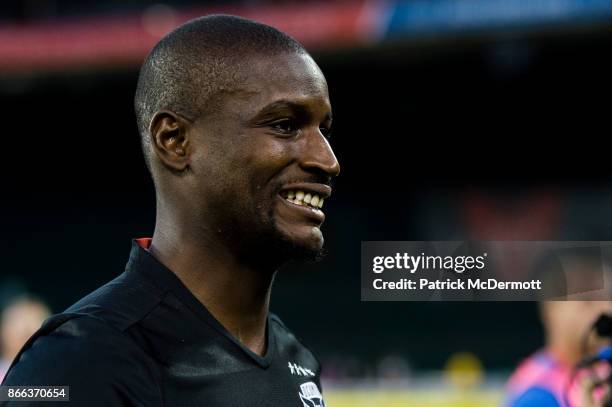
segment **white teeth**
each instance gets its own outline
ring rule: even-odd
[[[305,193],[304,191],[296,190],[288,191],[286,199],[295,204],[302,206],[308,206],[315,209],[319,209],[323,207],[324,198],[320,198],[318,194]]]

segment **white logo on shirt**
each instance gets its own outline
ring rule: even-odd
[[[300,385],[300,390],[298,394],[302,402],[304,407],[325,407],[322,395],[317,386],[314,382],[307,382]]]
[[[308,376],[313,377],[316,375],[312,372],[312,370],[304,368],[296,363],[288,362],[288,366],[292,375],[304,376]]]

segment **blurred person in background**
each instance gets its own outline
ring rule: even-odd
[[[46,304],[39,300],[29,296],[21,296],[11,301],[4,307],[0,316],[0,347],[1,351],[0,366],[0,382],[2,381],[11,363],[22,347],[26,342],[41,326],[44,320],[50,316],[50,311]]]
[[[540,314],[545,333],[545,346],[520,364],[508,381],[507,407],[560,407],[601,405],[601,398],[595,400],[590,396],[593,383],[583,378],[575,396],[573,382],[574,368],[585,356],[596,352],[602,343],[593,339],[591,334],[593,325],[601,313],[612,313],[612,302],[608,301],[544,301],[540,303]]]
[[[585,404],[587,400],[581,393],[585,374],[602,374],[607,373],[599,368],[591,371],[583,369],[578,372],[575,367],[586,357],[592,356],[607,344],[607,340],[594,335],[594,324],[602,314],[612,313],[612,303],[610,297],[612,271],[607,253],[597,246],[586,246],[574,247],[546,255],[540,261],[535,263],[534,270],[546,289],[540,293],[539,312],[545,335],[545,347],[528,358],[517,369],[508,382],[508,406],[513,407],[548,406],[555,407],[567,407]],[[601,402],[601,396],[594,401]]]

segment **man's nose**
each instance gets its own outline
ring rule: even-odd
[[[310,132],[306,135],[305,140],[304,149],[301,155],[300,166],[307,171],[323,172],[330,177],[334,177],[338,175],[340,171],[340,165],[327,139],[323,136],[318,128],[314,131]]]

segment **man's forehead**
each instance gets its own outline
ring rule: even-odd
[[[329,100],[327,84],[322,72],[310,56],[303,54],[290,54],[270,58],[256,57],[251,61],[252,63],[243,82],[239,87],[242,92],[251,96],[252,101],[256,100],[259,107],[273,104],[277,106],[292,104],[298,105],[325,104],[329,107]]]
[[[284,53],[273,56],[269,56],[262,54],[257,54],[247,57],[244,62],[248,65],[247,69],[250,77],[256,80],[261,80],[270,79],[272,74],[277,78],[283,78],[289,80],[311,82],[325,82],[323,75],[317,64],[310,55],[303,53]]]

